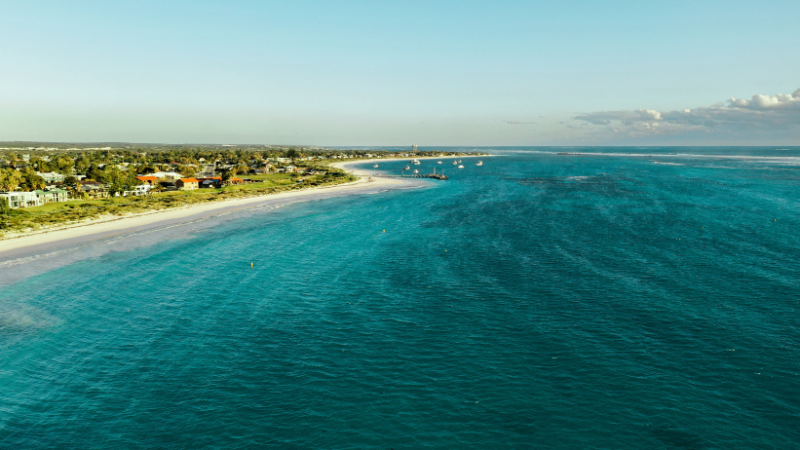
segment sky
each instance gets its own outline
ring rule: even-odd
[[[301,1],[81,1],[0,1],[0,140],[45,141],[327,145],[331,146],[410,145],[800,145],[800,1],[615,1]]]

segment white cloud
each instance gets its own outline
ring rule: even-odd
[[[752,96],[751,100],[739,99],[731,97],[730,102],[732,106],[743,108],[764,110],[771,109],[781,109],[800,108],[800,88],[792,94],[778,94],[775,96],[757,94]]]
[[[695,132],[739,131],[749,129],[762,129],[779,130],[800,129],[800,88],[791,94],[778,94],[774,96],[757,94],[749,100],[732,98],[727,102],[691,109],[684,109],[680,111],[661,112],[649,109],[626,110],[597,112],[578,115],[574,119],[609,127],[615,134],[626,134],[633,137],[640,136],[674,135]]]

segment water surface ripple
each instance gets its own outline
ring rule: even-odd
[[[0,448],[24,449],[298,448],[357,449],[549,448],[558,449],[785,449],[800,448],[800,251],[797,150],[770,153],[769,149],[580,149],[572,156],[554,154],[561,150],[506,149],[480,167],[465,159],[465,170],[443,164],[450,181],[430,183],[428,188],[324,200],[253,212],[141,246],[130,245],[0,287]],[[405,163],[382,163],[381,169],[394,173]],[[647,155],[681,153],[664,159]]]

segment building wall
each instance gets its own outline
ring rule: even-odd
[[[33,192],[4,192],[0,193],[0,197],[6,198],[13,209],[32,207],[44,204],[42,200]]]

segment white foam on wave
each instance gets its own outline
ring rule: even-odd
[[[0,262],[0,268],[7,268],[23,264],[26,264],[51,258],[64,254],[75,249],[65,249],[46,253],[33,255],[15,259]]]

